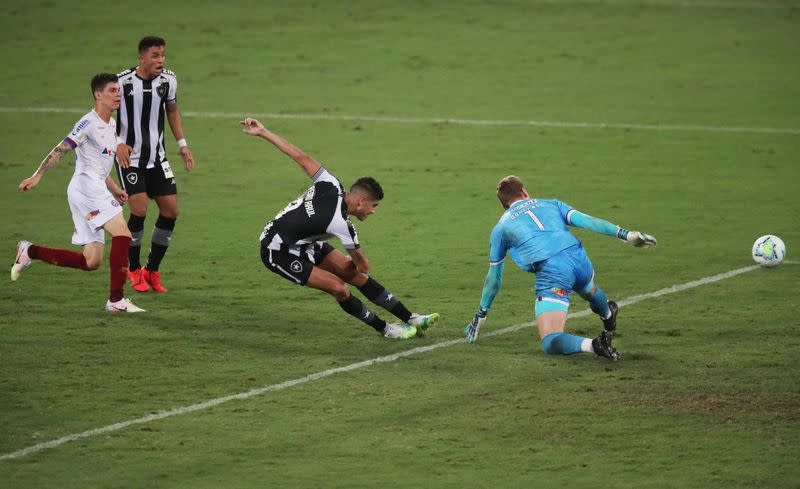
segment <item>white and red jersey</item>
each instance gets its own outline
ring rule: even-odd
[[[112,116],[107,123],[93,109],[80,119],[75,125],[71,133],[63,139],[76,151],[75,175],[84,174],[102,181],[108,176],[115,162],[116,136],[116,123]]]

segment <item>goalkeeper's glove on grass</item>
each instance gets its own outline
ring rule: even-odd
[[[485,323],[488,310],[479,307],[471,322],[464,328],[464,334],[466,338],[467,343],[474,343],[477,339],[479,335],[480,327]]]

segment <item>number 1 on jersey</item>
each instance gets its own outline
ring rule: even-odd
[[[539,230],[546,230],[541,222],[533,212],[532,210],[528,210],[524,212],[534,221]]]

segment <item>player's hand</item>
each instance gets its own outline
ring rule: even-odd
[[[480,328],[485,322],[488,311],[482,308],[479,308],[472,320],[464,329],[464,334],[466,338],[467,343],[471,344],[475,342],[479,336]]]
[[[39,182],[41,178],[41,174],[36,174],[24,180],[20,183],[18,187],[20,191],[25,192],[36,186]]]
[[[122,143],[117,145],[116,152],[116,156],[118,164],[122,168],[128,168],[130,161],[130,155],[133,149],[133,148],[126,144]]]
[[[124,204],[128,199],[128,195],[126,191],[118,187],[110,189],[110,191],[114,197],[120,204]]]
[[[266,128],[256,119],[252,118],[246,118],[239,123],[244,126],[243,131],[247,134],[255,136],[262,136],[266,132]]]
[[[180,154],[184,162],[184,167],[187,172],[191,171],[195,167],[195,162],[192,154],[188,147],[184,147],[180,148]]]
[[[641,247],[645,248],[657,245],[657,241],[655,237],[638,231],[629,231],[626,240],[628,243],[635,247]]]

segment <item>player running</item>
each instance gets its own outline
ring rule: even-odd
[[[480,328],[485,322],[489,309],[501,287],[505,259],[507,252],[522,270],[536,274],[536,291],[535,316],[543,350],[548,354],[567,355],[582,352],[591,352],[616,361],[620,355],[611,344],[616,325],[618,306],[614,301],[609,301],[603,291],[595,284],[593,267],[581,243],[568,229],[568,225],[579,227],[610,236],[614,236],[636,247],[649,247],[657,244],[655,237],[636,231],[629,231],[576,210],[559,200],[541,200],[532,198],[525,189],[522,181],[516,176],[506,176],[497,185],[497,195],[505,211],[491,233],[490,244],[490,267],[485,281],[479,309],[470,323],[463,329],[468,343],[477,341]],[[600,316],[605,328],[596,339],[590,339],[564,333],[570,297],[572,290],[589,302],[591,310]]]
[[[91,81],[91,88],[95,101],[95,107],[75,124],[73,131],[46,156],[33,176],[22,181],[18,186],[21,191],[26,192],[38,184],[45,172],[57,164],[62,156],[72,150],[76,149],[76,160],[75,171],[70,181],[67,194],[74,225],[72,244],[83,246],[83,252],[42,247],[23,240],[18,243],[16,260],[11,269],[11,280],[17,280],[22,269],[36,259],[55,265],[86,270],[95,270],[100,266],[103,256],[105,238],[103,229],[112,236],[110,256],[110,295],[105,307],[106,311],[132,313],[145,311],[123,297],[123,288],[127,277],[128,263],[128,251],[131,241],[131,235],[122,214],[122,205],[127,199],[127,193],[118,187],[109,175],[114,162],[116,143],[115,122],[111,115],[120,105],[120,87],[116,74],[101,73],[94,76]]]
[[[256,119],[248,118],[241,122],[246,134],[262,137],[293,159],[313,181],[313,185],[268,222],[261,235],[261,257],[266,268],[297,285],[307,285],[332,295],[344,311],[372,327],[385,337],[403,339],[422,334],[439,320],[439,314],[420,315],[411,313],[397,297],[368,275],[369,264],[360,246],[355,229],[348,216],[353,215],[362,221],[372,214],[383,196],[381,185],[371,177],[359,178],[347,193],[340,182],[315,160],[281,137],[269,131]],[[347,283],[356,286],[371,302],[382,307],[400,319],[403,323],[388,323],[375,314],[350,292]],[[346,256],[324,241],[335,236],[341,241],[350,256]]]

